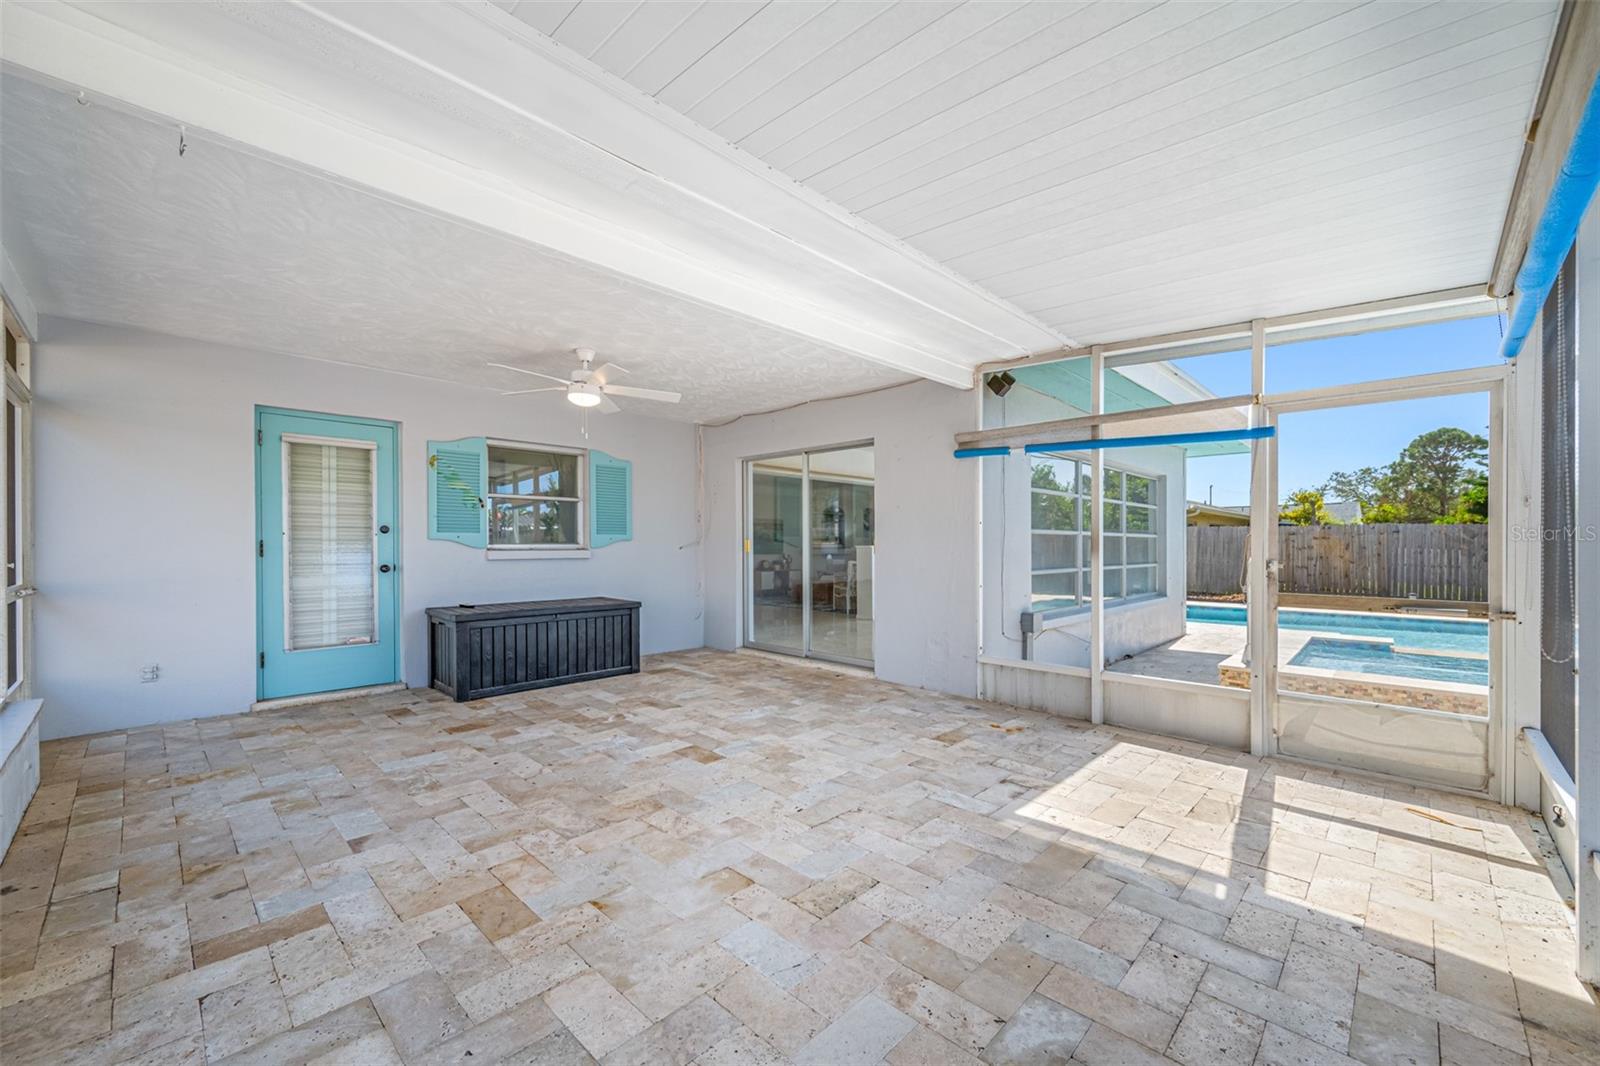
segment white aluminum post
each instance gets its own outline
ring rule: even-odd
[[[810,452],[802,452],[801,483],[802,582],[802,623],[801,632],[803,657],[811,657],[812,633],[813,592],[812,573],[811,517]]]
[[[1105,662],[1103,548],[1103,492],[1104,450],[1097,448],[1090,452],[1091,492],[1090,566],[1091,584],[1090,639],[1090,717],[1093,724],[1104,723],[1104,690],[1103,673]],[[1098,345],[1090,351],[1090,383],[1091,415],[1104,414],[1104,380],[1105,360],[1103,350]],[[1103,432],[1096,426],[1091,429],[1091,438],[1099,438]]]
[[[1575,827],[1577,862],[1574,870],[1579,978],[1600,985],[1600,607],[1594,596],[1581,592],[1575,602],[1577,682],[1575,725],[1576,737],[1573,776],[1577,784]],[[1590,209],[1577,241],[1577,328],[1575,370],[1577,393],[1575,469],[1577,476],[1574,540],[1575,588],[1590,591],[1600,587],[1600,210]]]
[[[1251,502],[1247,580],[1247,627],[1250,656],[1250,751],[1257,756],[1274,753],[1272,724],[1275,676],[1276,643],[1271,608],[1274,586],[1272,568],[1276,557],[1277,515],[1274,463],[1278,441],[1274,438],[1252,441]],[[1261,401],[1266,391],[1265,356],[1265,320],[1257,319],[1251,323],[1252,385],[1255,401],[1251,409],[1251,427],[1271,425],[1271,415]]]

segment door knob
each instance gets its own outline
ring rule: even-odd
[[[387,573],[391,572],[392,568],[390,564],[381,564],[379,567],[379,571],[382,573]]]

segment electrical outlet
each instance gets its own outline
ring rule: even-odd
[[[140,670],[140,683],[153,683],[159,681],[160,677],[160,666],[157,662],[142,667]]]

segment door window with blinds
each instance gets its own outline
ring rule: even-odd
[[[286,650],[297,651],[373,643],[377,639],[376,614],[375,522],[376,448],[364,442],[344,440],[338,442],[285,436],[283,444],[286,550],[284,571]]]

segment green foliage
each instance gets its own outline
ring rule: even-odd
[[[1484,437],[1456,427],[1442,427],[1417,436],[1401,452],[1394,462],[1380,468],[1368,467],[1332,474],[1319,490],[1324,495],[1359,503],[1363,522],[1436,523],[1482,522],[1487,520],[1487,475],[1485,469],[1488,442]]]
[[[1292,493],[1286,501],[1280,511],[1280,521],[1304,526],[1337,524],[1330,514],[1326,511],[1323,492],[1313,489],[1303,489]]]

